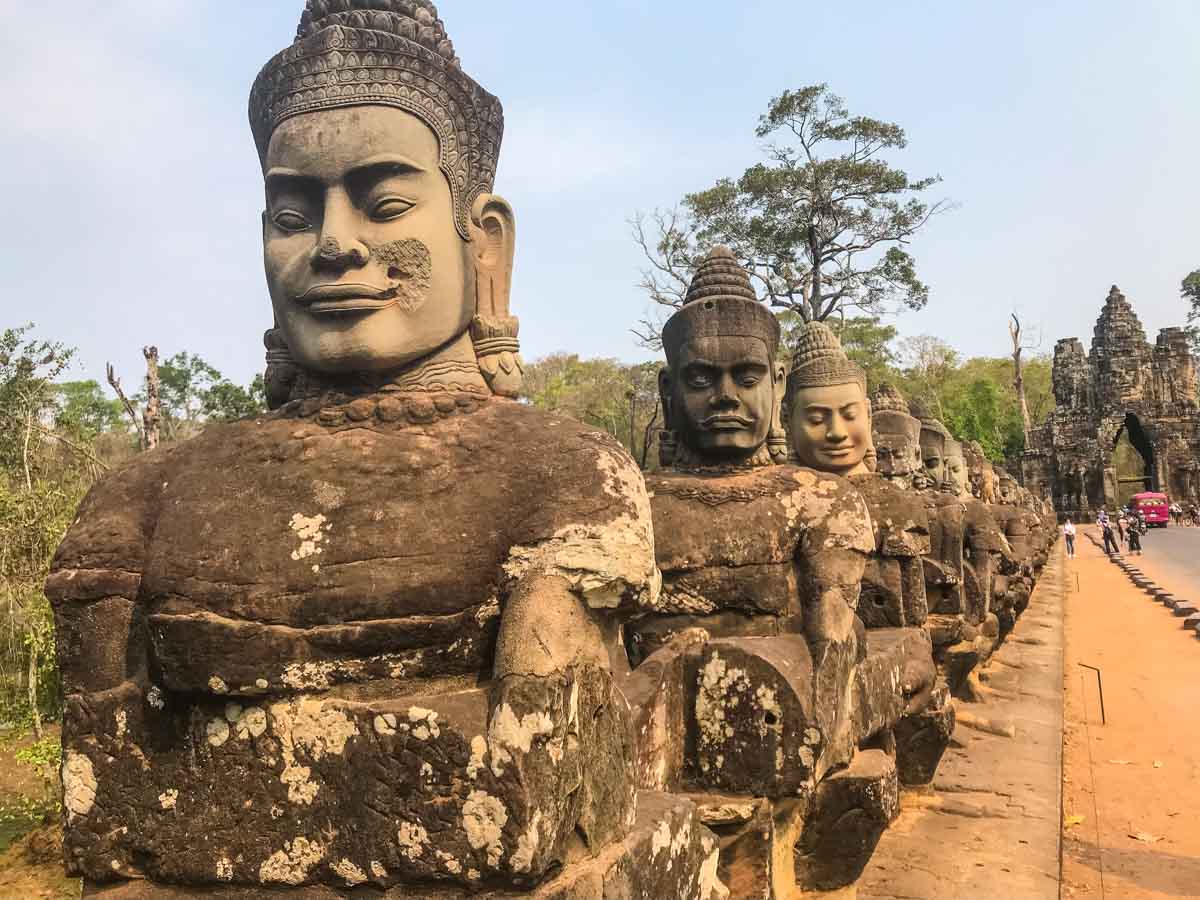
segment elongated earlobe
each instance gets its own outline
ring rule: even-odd
[[[471,335],[480,367],[485,379],[495,394],[512,398],[519,397],[523,378],[523,364],[519,350],[519,320],[510,314],[511,281],[515,248],[515,217],[511,206],[499,196],[488,193],[477,198],[471,212],[471,233],[476,274],[476,314],[471,325]]]

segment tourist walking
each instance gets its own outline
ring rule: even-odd
[[[1142,537],[1147,531],[1148,527],[1143,516],[1136,518],[1132,518],[1128,527],[1128,549],[1131,554],[1143,555],[1142,550]]]
[[[1128,523],[1128,520],[1124,511],[1119,511],[1116,521],[1118,539],[1121,544],[1125,544],[1125,530]]]
[[[1103,510],[1097,520],[1102,530],[1105,552],[1110,555],[1117,554],[1121,551],[1115,537],[1113,526],[1106,512]]]
[[[1076,529],[1069,516],[1062,527],[1062,530],[1066,544],[1066,549],[1068,558],[1075,558],[1075,545]]]

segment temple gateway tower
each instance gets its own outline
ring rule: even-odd
[[[1036,429],[1022,462],[1025,485],[1036,493],[1049,493],[1059,514],[1086,517],[1105,507],[1112,508],[1142,490],[1159,490],[1178,500],[1200,499],[1200,411],[1198,407],[1196,366],[1184,328],[1162,328],[1154,345],[1148,342],[1142,325],[1125,296],[1113,285],[1097,321],[1089,354],[1077,337],[1057,341],[1053,364],[1053,387],[1057,407],[1045,424]]]

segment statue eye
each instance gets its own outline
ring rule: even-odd
[[[284,231],[291,232],[300,232],[308,229],[310,225],[309,221],[301,214],[293,210],[285,209],[275,214],[272,220],[277,227]]]
[[[747,373],[740,376],[739,381],[740,385],[744,387],[752,387],[756,385],[761,381],[761,377],[755,374]]]
[[[375,204],[371,214],[374,219],[381,221],[389,221],[399,218],[413,208],[414,203],[398,197],[389,197]]]

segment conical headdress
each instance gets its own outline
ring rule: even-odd
[[[878,388],[872,399],[872,430],[874,436],[902,434],[915,443],[920,439],[921,422],[909,413],[908,404],[897,388],[888,383],[882,383]]]
[[[883,412],[899,412],[910,416],[908,404],[899,390],[889,383],[881,383],[877,389],[872,399],[872,409],[877,414]]]
[[[250,93],[249,118],[260,157],[264,159],[271,134],[279,123],[293,116],[322,109],[360,105],[383,105],[402,109],[422,119],[439,138],[440,166],[450,185],[458,231],[467,240],[470,210],[477,195],[492,192],[503,131],[501,102],[464,73],[434,5],[426,0],[308,0],[294,43],[269,61],[259,74]]]
[[[847,357],[837,337],[829,327],[822,322],[805,323],[800,333],[796,351],[792,360],[792,369],[788,376],[789,394],[799,389],[854,383],[859,385],[866,395],[866,377],[864,371]]]
[[[774,314],[757,299],[748,274],[727,247],[717,245],[707,256],[698,268],[689,288],[684,304],[664,325],[662,339],[669,365],[674,366],[681,348],[695,338],[719,336],[740,336],[755,337],[764,341],[772,358],[777,354],[781,333],[780,325]]]

